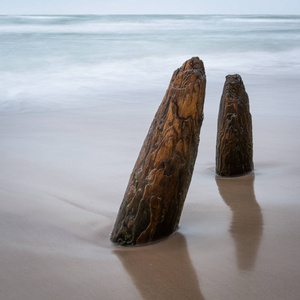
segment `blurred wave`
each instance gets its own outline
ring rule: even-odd
[[[280,76],[291,76],[299,79],[300,71],[300,16],[272,16],[256,15],[252,16],[192,15],[116,15],[109,16],[87,15],[35,15],[33,16],[0,16],[0,79],[0,111],[31,109],[53,106],[64,107],[108,100],[112,101],[126,91],[134,97],[138,94],[149,95],[138,100],[149,101],[150,97],[149,91],[158,95],[161,99],[174,70],[192,56],[198,56],[204,60],[207,74],[210,82],[231,73],[238,73],[252,75],[258,74],[272,76],[280,71]]]

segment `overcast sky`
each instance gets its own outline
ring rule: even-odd
[[[0,14],[300,14],[300,0],[214,0],[146,0],[83,0],[0,0]]]

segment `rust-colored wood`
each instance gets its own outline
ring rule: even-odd
[[[222,176],[235,176],[245,174],[251,172],[253,169],[253,153],[252,130],[252,120],[249,108],[249,100],[241,76],[236,74],[236,75],[227,75],[220,103],[218,122],[216,153],[216,173]]]
[[[187,192],[190,184],[198,149],[200,129],[203,121],[203,110],[206,82],[205,72],[203,62],[197,57],[185,62],[182,67],[176,70],[173,75],[168,89],[151,125],[130,178],[111,236],[111,241],[121,245],[138,245],[150,243],[169,236],[177,229]]]

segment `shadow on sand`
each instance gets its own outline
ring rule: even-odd
[[[254,191],[254,181],[255,177],[254,172],[245,176],[226,178],[216,175],[216,181],[220,194],[224,201],[230,208],[233,212],[230,230],[231,235],[235,243],[236,249],[237,263],[240,270],[245,271],[250,271],[254,268],[259,247],[262,238],[263,230],[263,216],[259,204],[257,203]]]
[[[164,241],[151,245],[140,247],[121,247],[113,251],[118,257],[139,291],[143,299],[192,299],[205,300],[201,293],[196,273],[192,264],[188,251],[185,237],[181,233],[177,233]]]

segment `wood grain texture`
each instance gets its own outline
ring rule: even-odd
[[[203,110],[206,82],[206,78],[203,63],[199,58],[195,57],[185,62],[182,67],[176,70],[173,75],[168,89],[151,125],[130,178],[111,236],[111,241],[121,245],[147,244],[169,236],[177,230],[182,210],[191,179],[198,150],[200,129],[203,121]]]
[[[227,75],[220,103],[218,122],[216,154],[216,174],[223,176],[235,176],[245,174],[251,172],[253,169],[253,152],[252,129],[252,120],[249,108],[249,100],[241,76],[236,74],[236,75]]]

